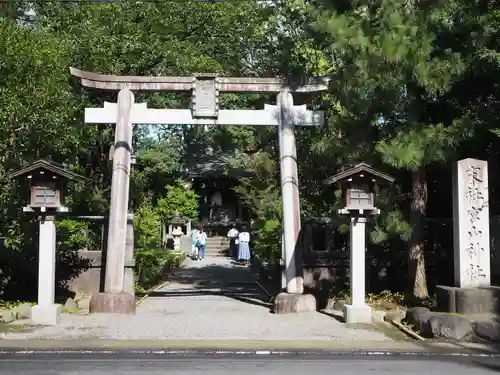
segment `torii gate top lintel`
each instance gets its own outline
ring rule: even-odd
[[[285,90],[290,92],[307,93],[326,91],[330,80],[329,76],[308,78],[297,84],[280,78],[227,77],[221,77],[213,73],[196,73],[189,77],[159,76],[128,76],[106,75],[85,71],[70,67],[70,74],[79,79],[83,87],[116,91],[126,88],[135,91],[189,91],[193,90],[196,80],[215,80],[217,84],[217,90],[221,92],[231,92],[278,93]]]

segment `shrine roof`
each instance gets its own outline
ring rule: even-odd
[[[187,176],[191,178],[203,178],[234,177],[234,178],[248,175],[250,174],[241,168],[235,168],[229,167],[229,159],[231,155],[228,153],[221,153],[217,155],[206,156],[201,159],[192,157],[185,162],[185,169],[187,172]]]

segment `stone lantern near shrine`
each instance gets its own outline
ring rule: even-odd
[[[376,206],[376,192],[375,188],[376,184],[392,183],[395,178],[374,169],[367,164],[361,163],[325,180],[324,183],[329,185],[338,184],[342,187],[342,208],[338,210],[338,214],[349,216],[350,220],[350,276],[351,298],[350,305],[344,305],[344,318],[347,323],[372,323],[372,311],[365,301],[365,231],[367,216],[379,214],[379,210]]]
[[[184,234],[182,228],[182,226],[186,224],[186,220],[182,218],[178,212],[176,212],[170,223],[172,227],[172,233],[174,245],[174,250],[178,252],[181,248],[181,238]]]
[[[57,325],[60,320],[61,306],[54,303],[55,293],[56,233],[55,219],[58,213],[70,211],[64,204],[66,181],[83,181],[85,178],[66,169],[62,166],[47,160],[38,160],[29,166],[13,173],[9,177],[14,180],[22,181],[29,186],[30,197],[28,205],[24,207],[22,211],[37,214],[39,222],[39,251],[38,298],[37,305],[32,308],[32,319],[35,324],[44,325]]]

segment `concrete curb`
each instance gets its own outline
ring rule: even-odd
[[[270,355],[278,356],[297,355],[320,356],[340,356],[344,355],[355,356],[446,356],[471,357],[500,357],[500,353],[484,348],[473,348],[447,343],[434,343],[418,344],[407,342],[358,342],[350,340],[340,341],[263,341],[227,340],[222,341],[208,340],[43,340],[14,340],[2,339],[0,343],[0,355],[34,355],[38,354],[71,355],[124,355],[199,356],[247,356]]]
[[[351,340],[334,341],[330,340],[291,341],[265,340],[256,341],[248,340],[104,340],[100,339],[92,340],[37,340],[3,339],[0,343],[0,349],[63,350],[67,349],[76,350],[107,350],[146,349],[187,350],[219,350],[235,352],[245,350],[257,351],[284,350],[315,351],[334,350],[397,351],[426,351],[425,347],[408,342],[394,342],[390,341],[370,342],[362,342]]]
[[[387,350],[383,351],[351,350],[335,350],[331,349],[325,350],[300,350],[296,349],[286,350],[237,350],[201,349],[180,349],[176,350],[162,349],[110,349],[106,350],[100,349],[20,349],[7,348],[9,349],[0,349],[0,358],[3,356],[44,356],[48,355],[52,356],[73,356],[100,357],[104,356],[108,357],[118,356],[122,358],[126,356],[133,357],[147,356],[160,357],[222,357],[226,356],[231,357],[245,357],[254,356],[295,357],[300,356],[333,358],[334,357],[403,357],[407,358],[412,357],[440,358],[445,357],[454,358],[458,357],[477,358],[500,358],[500,354],[486,353],[411,351],[391,351]]]

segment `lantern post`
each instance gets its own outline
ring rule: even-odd
[[[11,174],[9,178],[22,182],[28,182],[30,195],[29,204],[23,208],[23,212],[35,214],[38,218],[39,224],[38,295],[37,305],[32,308],[32,319],[35,324],[44,325],[57,325],[60,321],[61,305],[55,303],[55,288],[56,282],[55,278],[56,256],[56,231],[55,218],[60,213],[70,212],[65,205],[66,181],[82,181],[87,179],[82,176],[76,174],[53,162],[41,159],[30,165]]]
[[[344,319],[346,323],[372,323],[372,308],[365,303],[365,256],[366,246],[365,242],[367,217],[380,214],[380,210],[376,206],[376,191],[375,186],[379,183],[392,183],[394,178],[373,168],[367,164],[361,163],[325,180],[324,184],[340,184],[342,191],[342,208],[338,210],[338,214],[348,216],[350,221],[350,304],[344,306]]]

